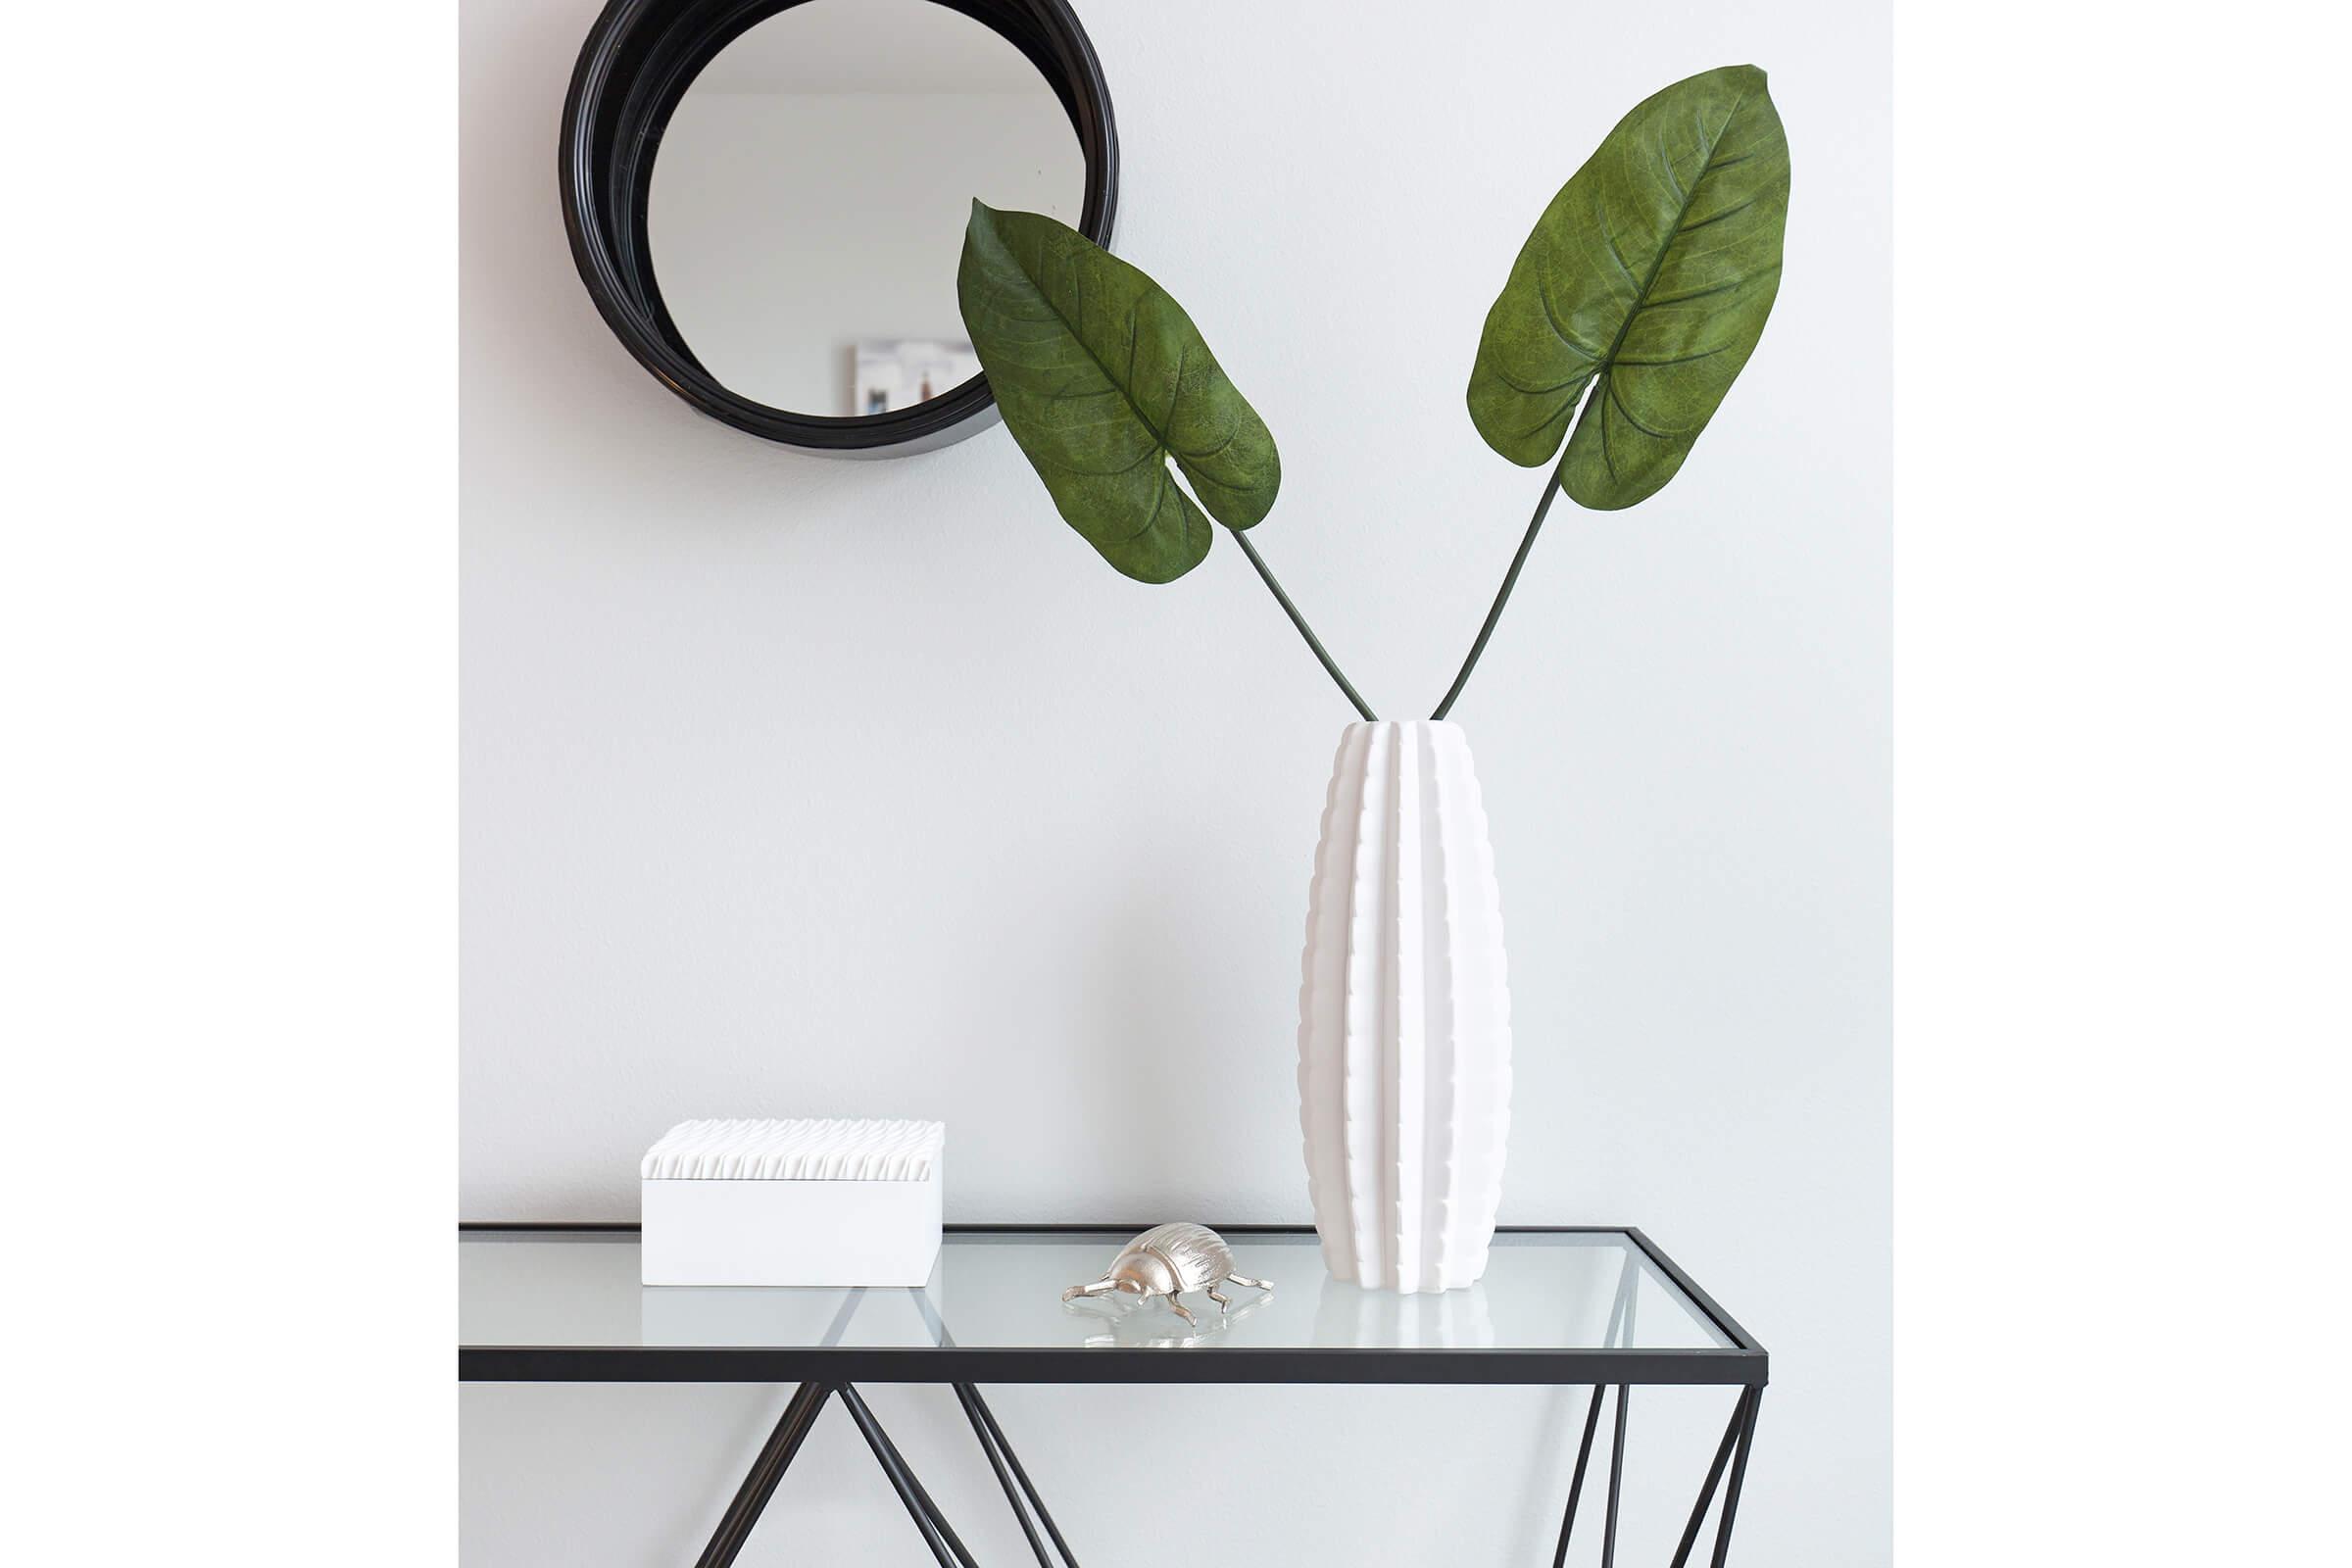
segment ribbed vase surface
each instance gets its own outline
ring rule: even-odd
[[[1298,1083],[1311,1205],[1331,1275],[1369,1288],[1410,1292],[1449,1290],[1476,1282],[1486,1269],[1500,1196],[1511,1073],[1507,984],[1496,880],[1488,829],[1467,743],[1458,725],[1435,720],[1350,724],[1342,736],[1327,801],[1310,893],[1300,1002]]]

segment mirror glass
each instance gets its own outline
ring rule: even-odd
[[[979,372],[956,309],[956,271],[971,200],[1048,214],[1075,226],[1084,202],[1085,158],[1067,114],[1044,77],[1020,51],[986,25],[927,0],[808,0],[754,25],[719,52],[697,76],[671,116],[653,163],[647,223],[654,275],[677,332],[710,375],[738,395],[795,414],[836,417],[881,414],[942,396]]]

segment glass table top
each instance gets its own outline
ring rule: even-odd
[[[1558,1381],[1761,1382],[1762,1351],[1734,1323],[1678,1282],[1672,1265],[1636,1232],[1594,1229],[1498,1233],[1485,1278],[1466,1290],[1408,1296],[1360,1289],[1329,1277],[1311,1229],[1226,1229],[1241,1273],[1274,1282],[1270,1294],[1233,1285],[1229,1316],[1197,1293],[1184,1298],[1200,1325],[1191,1329],[1162,1301],[1122,1298],[1061,1301],[1063,1288],[1097,1279],[1134,1230],[950,1228],[929,1282],[921,1288],[804,1289],[642,1287],[636,1231],[464,1230],[459,1248],[462,1378],[638,1378],[696,1381],[842,1375],[910,1380]]]

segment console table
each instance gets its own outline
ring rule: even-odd
[[[1244,1274],[1275,1281],[1270,1295],[1240,1291],[1228,1316],[1192,1297],[1197,1332],[1159,1301],[1058,1299],[1064,1287],[1094,1279],[1143,1224],[1120,1226],[950,1225],[930,1283],[917,1289],[800,1290],[641,1288],[636,1226],[461,1226],[461,1381],[755,1382],[798,1385],[696,1566],[730,1565],[815,1420],[838,1397],[942,1568],[977,1568],[972,1557],[858,1393],[859,1382],[937,1383],[951,1388],[1041,1567],[1078,1562],[979,1390],[981,1383],[1233,1383],[1503,1384],[1592,1387],[1553,1564],[1565,1559],[1606,1397],[1613,1408],[1600,1560],[1613,1568],[1630,1390],[1639,1385],[1712,1385],[1736,1391],[1728,1421],[1670,1566],[1688,1565],[1720,1490],[1712,1568],[1725,1564],[1768,1371],[1767,1351],[1635,1228],[1513,1227],[1498,1233],[1487,1276],[1470,1290],[1402,1298],[1329,1280],[1308,1226],[1219,1226]]]

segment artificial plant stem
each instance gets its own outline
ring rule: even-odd
[[[1553,498],[1560,488],[1559,470],[1555,468],[1547,477],[1543,494],[1494,600],[1456,677],[1432,715],[1433,720],[1445,719],[1465,686],[1492,634],[1531,551]]]
[[[1337,665],[1252,545],[1246,530],[1232,529],[1232,533],[1250,563],[1322,665],[1365,721],[1375,721],[1374,713]]]

